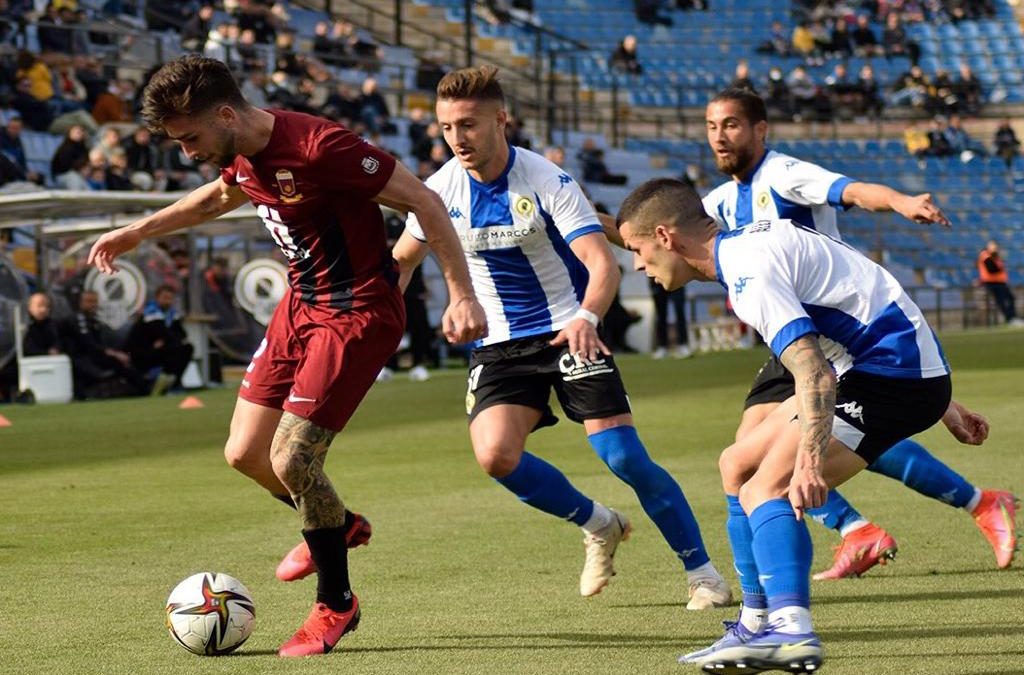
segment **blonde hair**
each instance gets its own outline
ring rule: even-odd
[[[489,64],[475,67],[465,68],[449,72],[439,82],[437,88],[437,99],[442,100],[461,100],[465,99],[483,101],[493,100],[504,104],[504,94],[500,83],[497,78],[499,69]]]

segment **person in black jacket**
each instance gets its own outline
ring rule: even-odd
[[[55,152],[51,160],[51,174],[53,178],[72,170],[79,161],[88,159],[89,148],[87,134],[84,127],[76,124],[69,128],[62,142]]]
[[[153,300],[146,304],[141,315],[134,324],[128,338],[128,348],[134,367],[155,381],[152,394],[163,393],[169,384],[173,389],[181,386],[181,377],[193,355],[193,346],[188,343],[180,312],[175,307],[176,293],[170,285],[161,285],[156,291]]]
[[[31,295],[27,304],[29,320],[22,342],[22,351],[24,356],[43,356],[61,354],[63,350],[57,325],[50,316],[51,308],[51,302],[49,296],[41,291]]]
[[[143,377],[132,367],[129,354],[112,346],[113,342],[110,337],[111,330],[96,317],[100,299],[95,291],[86,290],[80,295],[78,312],[62,327],[61,338],[72,361],[75,398],[102,398],[123,395],[144,395],[149,388]]]

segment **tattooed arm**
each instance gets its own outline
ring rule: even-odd
[[[801,431],[789,493],[790,500],[799,519],[804,510],[820,506],[824,503],[828,488],[822,476],[822,466],[831,436],[836,394],[836,380],[833,370],[821,351],[815,335],[805,335],[790,344],[780,356],[781,363],[793,374],[795,382],[795,395]]]
[[[326,454],[335,433],[289,412],[284,412],[277,428],[271,450],[271,459],[274,472],[290,492],[303,523],[304,530],[342,527],[345,519],[345,508],[323,470]]]

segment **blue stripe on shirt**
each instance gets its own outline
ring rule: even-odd
[[[781,357],[782,353],[795,341],[801,337],[810,334],[815,334],[818,332],[814,323],[809,317],[799,317],[789,322],[778,331],[771,341],[770,348],[775,355]]]

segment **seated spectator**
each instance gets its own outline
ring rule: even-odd
[[[51,301],[47,293],[37,292],[30,296],[27,303],[28,315],[28,322],[23,339],[23,355],[28,356],[40,356],[55,355],[63,353],[61,341],[57,325],[50,316],[51,308]]]
[[[830,41],[830,45],[827,51],[832,54],[841,58],[848,58],[852,56],[854,51],[854,41],[851,33],[845,20],[840,19],[835,21],[831,32]]]
[[[332,119],[339,121],[347,126],[352,126],[353,121],[359,119],[359,109],[358,98],[351,86],[343,82],[339,82],[332,93],[330,93],[325,104],[324,113]]]
[[[202,185],[203,181],[199,174],[195,163],[189,159],[178,143],[169,139],[162,139],[158,149],[158,170],[154,177],[156,178],[155,189],[163,191],[192,190]]]
[[[861,107],[859,113],[860,115],[869,114],[876,119],[880,119],[884,106],[884,102],[881,91],[880,85],[875,77],[874,70],[870,64],[864,64],[861,68],[858,77],[858,81],[857,85],[861,94]]]
[[[840,62],[835,65],[832,73],[825,78],[825,86],[827,93],[831,100],[832,110],[847,109],[859,113],[863,108],[862,92],[859,85],[849,74],[845,63]]]
[[[768,54],[772,54],[780,56],[789,56],[790,52],[790,41],[782,22],[773,20],[769,37],[756,48],[757,53]]]
[[[332,35],[331,24],[325,21],[316,23],[314,30],[313,51],[314,56],[325,63],[343,68],[352,67],[352,56],[348,51],[346,44]]]
[[[792,97],[794,121],[800,121],[810,112],[817,114],[818,110],[822,109],[821,97],[817,85],[803,66],[797,65],[785,80]]]
[[[926,132],[920,129],[916,120],[911,120],[907,125],[903,133],[904,144],[908,153],[919,158],[927,154],[930,147],[929,137]]]
[[[807,23],[800,23],[793,30],[791,41],[794,54],[804,57],[808,65],[814,65],[818,64],[822,61],[820,51],[815,40],[813,35],[810,31]]]
[[[205,4],[200,7],[198,11],[193,13],[181,27],[180,32],[182,47],[189,52],[202,52],[211,30],[214,11],[213,5]]]
[[[565,160],[565,150],[560,146],[548,146],[544,152],[544,157],[549,161],[561,168],[564,168]]]
[[[765,102],[769,117],[779,117],[790,118],[793,114],[793,103],[790,91],[780,67],[774,65],[769,71],[766,89]]]
[[[883,32],[882,43],[885,55],[888,59],[894,56],[905,56],[911,60],[912,65],[916,65],[920,56],[920,46],[908,38],[900,20],[900,16],[895,12],[890,12],[886,18],[886,27]]]
[[[832,37],[831,32],[822,20],[815,20],[810,23],[809,27],[809,31],[815,43],[815,48],[817,52],[825,55],[831,54],[832,48]]]
[[[408,122],[407,134],[410,141],[410,147],[414,147],[426,137],[427,129],[430,123],[427,110],[421,107],[415,107],[410,109],[408,116]]]
[[[746,59],[740,59],[737,63],[734,73],[734,77],[729,87],[736,88],[746,89],[757,94],[757,91],[750,74],[749,65]]]
[[[889,97],[888,105],[897,106],[909,104],[918,108],[923,108],[929,105],[931,83],[919,65],[913,65],[910,70],[902,75],[895,81],[892,92]]]
[[[109,85],[109,80],[104,74],[103,67],[97,58],[84,55],[74,55],[71,62],[74,74],[78,81],[81,82],[86,91],[85,102],[86,108],[90,110],[94,107],[99,95],[106,91]]]
[[[69,129],[60,145],[55,152],[51,160],[51,176],[55,178],[60,175],[72,170],[76,164],[87,159],[89,150],[85,128],[79,125],[74,125]]]
[[[240,33],[237,24],[226,22],[220,22],[208,33],[206,41],[203,46],[202,52],[204,56],[221,61],[233,67],[238,65],[234,48]]]
[[[22,119],[14,116],[0,132],[0,151],[12,164],[16,166],[22,177],[19,179],[41,184],[42,176],[28,168],[26,156],[21,136],[23,131]]]
[[[865,57],[880,56],[884,54],[884,50],[880,44],[876,35],[870,24],[870,19],[868,15],[864,14],[859,14],[856,20],[856,26],[851,33],[854,46],[854,53],[860,57]]]
[[[112,330],[100,321],[97,315],[99,307],[99,297],[96,292],[87,290],[80,295],[78,310],[74,316],[61,327],[61,340],[72,361],[75,396],[79,399],[92,398],[106,398],[116,396],[144,395],[149,389],[143,377],[131,366],[131,355],[115,347]]]
[[[376,78],[368,77],[362,84],[361,93],[356,102],[358,113],[358,119],[364,123],[371,132],[378,133],[392,133],[395,128],[390,119],[390,111],[384,96],[379,92]]]
[[[443,64],[444,59],[442,54],[428,52],[427,54],[419,57],[417,69],[415,75],[415,87],[420,90],[427,91],[432,93],[436,91],[437,86],[442,78],[447,74],[448,70]]]
[[[237,42],[234,49],[234,60],[238,67],[246,73],[258,71],[265,72],[266,64],[264,56],[257,45],[256,32],[250,28],[246,28],[240,32]]]
[[[987,150],[980,141],[972,138],[962,126],[962,121],[959,115],[954,114],[949,117],[948,124],[944,132],[948,141],[953,154],[960,154],[962,159],[967,161],[974,156],[980,156],[984,157],[988,155]],[[970,156],[963,154],[970,153]]]
[[[1014,158],[1018,155],[1021,144],[1012,127],[1008,118],[1004,118],[995,133],[994,140],[995,154],[1004,160],[1008,168],[1012,165]]]
[[[673,22],[672,18],[661,14],[664,4],[664,0],[634,0],[635,13],[638,21],[645,24],[654,25],[672,26]]]
[[[950,144],[948,135],[946,133],[946,122],[941,116],[937,116],[930,121],[930,128],[927,134],[929,145],[928,149],[925,154],[937,157],[946,157],[955,154],[955,152]]]
[[[450,158],[450,154],[445,143],[435,143],[430,147],[430,151],[426,163],[429,167],[428,176],[436,172],[448,162]]]
[[[67,54],[71,54],[73,50],[72,39],[72,33],[70,29],[62,25],[61,11],[55,3],[49,2],[46,6],[42,14],[37,20],[37,35],[40,51]]]
[[[447,147],[444,141],[442,132],[440,126],[435,120],[428,124],[422,137],[411,148],[411,154],[420,161],[429,161],[434,147],[438,145]]]
[[[983,92],[981,83],[968,64],[961,63],[959,69],[959,77],[953,88],[958,100],[959,107],[957,111],[974,115],[981,110]]]
[[[26,79],[30,82],[29,92],[37,101],[46,102],[53,98],[55,94],[53,73],[46,63],[27,50],[21,50],[17,53],[15,79]]]
[[[506,117],[505,135],[508,142],[511,145],[528,149],[532,148],[532,143],[525,131],[521,118],[509,113]]]
[[[624,73],[632,75],[640,75],[644,71],[637,57],[637,38],[633,35],[626,35],[609,58],[609,66],[612,71]]]
[[[54,118],[53,111],[47,103],[39,100],[31,94],[31,83],[27,78],[17,79],[11,102],[12,107],[17,111],[18,115],[31,130],[38,131],[47,131],[52,123]]]
[[[141,126],[135,129],[131,136],[123,140],[121,144],[125,152],[128,171],[132,174],[139,172],[147,174],[151,180],[156,173],[159,166],[159,154],[157,146],[153,142],[152,134],[146,126]]]
[[[120,80],[110,80],[106,91],[99,95],[92,110],[92,115],[96,123],[101,126],[108,123],[131,123],[134,119],[134,114],[131,103],[134,97],[135,85],[131,80],[124,79]]]
[[[584,182],[619,185],[627,184],[628,176],[611,173],[604,162],[603,153],[592,138],[586,138],[577,156],[581,166]]]
[[[161,394],[168,388],[181,388],[181,377],[193,356],[193,346],[188,343],[182,320],[182,315],[175,306],[176,292],[170,285],[161,285],[154,294],[154,299],[148,302],[129,333],[127,344],[134,368],[154,383],[151,393]]]
[[[102,152],[105,160],[108,162],[114,151],[122,148],[122,140],[117,128],[110,125],[103,130],[93,148],[98,149]]]

